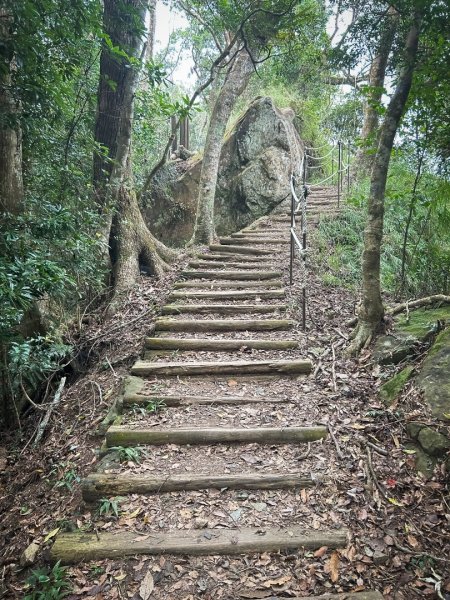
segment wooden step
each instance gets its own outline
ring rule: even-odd
[[[170,315],[186,313],[198,314],[201,313],[240,314],[250,314],[254,313],[263,314],[287,310],[287,305],[283,304],[265,305],[228,304],[190,304],[178,305],[175,304],[162,307],[161,312],[162,315]]]
[[[169,296],[169,300],[192,299],[211,299],[232,300],[236,299],[247,300],[258,298],[263,299],[271,299],[282,298],[286,295],[284,289],[276,289],[274,290],[240,290],[236,291],[232,290],[217,291],[213,290],[207,291],[190,291],[186,292],[182,291],[176,292],[172,292]]]
[[[316,596],[289,597],[289,600],[383,600],[383,596],[380,592],[374,591],[364,591],[362,592],[346,592],[334,594],[328,594]],[[286,596],[271,596],[265,600],[286,600]],[[258,598],[250,599],[251,600],[258,600]]]
[[[297,473],[277,474],[256,473],[230,475],[212,475],[192,473],[159,477],[149,475],[143,476],[95,473],[87,476],[81,483],[83,499],[87,502],[94,502],[104,497],[119,496],[131,494],[149,495],[155,493],[163,493],[179,491],[192,491],[206,489],[270,489],[309,488],[314,485],[313,479]]]
[[[128,427],[118,426],[111,426],[106,433],[106,443],[108,447],[132,447],[138,445],[158,445],[173,444],[182,445],[191,444],[195,445],[229,443],[285,444],[290,443],[307,443],[325,438],[327,434],[327,428],[323,426],[272,428],[267,427],[261,428],[245,428],[222,427],[202,428],[198,427],[190,428],[167,429],[147,428],[132,429]]]
[[[251,237],[239,238],[220,238],[220,243],[223,245],[238,245],[242,244],[255,245],[262,244],[279,245],[283,245],[287,243],[288,239],[273,238],[269,240],[265,238],[261,239],[256,236],[252,238]]]
[[[207,319],[202,320],[198,319],[192,320],[188,320],[168,318],[159,318],[155,320],[155,331],[174,331],[191,332],[214,331],[225,331],[229,332],[240,331],[270,331],[289,330],[297,324],[294,320],[284,319]]]
[[[277,527],[226,529],[179,530],[167,533],[153,530],[140,534],[135,531],[117,532],[98,532],[91,534],[84,532],[59,534],[49,554],[53,563],[59,561],[63,564],[70,564],[85,561],[122,558],[127,556],[172,554],[183,555],[214,555],[221,554],[230,555],[268,552],[303,548],[313,550],[326,546],[331,549],[346,546],[348,534],[347,529],[333,530],[305,530],[304,526],[281,529]]]
[[[217,280],[215,279],[236,280],[258,280],[275,279],[281,277],[283,274],[279,271],[232,271],[225,270],[221,271],[210,271],[194,270],[190,271],[186,270],[181,272],[181,276],[182,276],[188,279],[210,279]]]
[[[150,350],[179,350],[216,351],[222,351],[227,352],[234,351],[238,351],[243,348],[265,350],[286,350],[298,348],[298,341],[294,340],[259,340],[237,339],[230,340],[226,339],[199,339],[195,338],[191,339],[163,338],[147,337],[145,347]]]
[[[159,362],[137,361],[131,369],[131,374],[135,375],[150,376],[154,375],[173,376],[190,376],[206,374],[228,375],[235,374],[272,374],[276,375],[283,374],[308,374],[311,370],[311,361],[307,359],[299,359],[295,360],[271,360],[249,361],[219,361],[213,362],[209,361],[187,362],[182,363],[176,362]]]
[[[239,233],[239,232],[232,234],[232,238],[241,239],[241,238],[264,239],[270,241],[272,238],[284,240],[283,235],[284,233],[287,238],[289,234],[289,228],[285,228],[282,230],[278,230],[274,232],[270,230],[265,231],[255,230],[251,232]]]
[[[198,254],[196,258],[200,260],[204,260],[212,262],[218,261],[227,262],[236,261],[237,259],[241,260],[245,260],[245,262],[250,262],[255,263],[255,266],[257,266],[261,263],[268,260],[267,255],[260,256],[256,256],[248,255],[236,257],[231,253],[230,254],[222,253],[214,253],[212,254]]]
[[[173,285],[174,289],[191,288],[206,288],[212,290],[220,288],[230,288],[234,289],[249,288],[260,288],[279,287],[283,287],[284,283],[279,280],[272,280],[258,281],[246,281],[242,282],[238,281],[182,281],[178,282]]]
[[[209,406],[220,405],[237,405],[267,403],[271,404],[279,404],[292,403],[291,399],[279,397],[272,397],[268,398],[259,396],[224,396],[206,397],[208,396],[172,395],[145,395],[137,393],[130,393],[125,395],[122,402],[124,407],[129,407],[135,405],[144,407],[152,403],[159,402],[163,403],[166,407],[176,407],[186,405],[205,405]]]
[[[209,246],[211,251],[220,253],[229,252],[239,254],[246,254],[263,256],[267,256],[272,254],[271,250],[267,250],[259,248],[249,247],[237,245],[219,245],[214,244]]]
[[[205,268],[209,269],[213,268],[218,269],[253,269],[259,268],[263,270],[270,270],[274,266],[269,263],[258,263],[252,262],[248,263],[238,262],[224,262],[204,261],[200,260],[198,261],[193,261],[189,262],[188,267],[195,269],[200,269]]]

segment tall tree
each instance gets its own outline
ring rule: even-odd
[[[380,132],[379,142],[372,169],[368,202],[368,215],[364,235],[364,249],[362,259],[362,297],[357,326],[352,334],[353,341],[347,350],[351,354],[355,354],[364,346],[368,344],[381,323],[384,313],[381,295],[380,268],[381,247],[383,232],[384,202],[386,183],[393,144],[408,98],[412,83],[417,59],[422,16],[419,10],[413,8],[413,14],[408,15],[410,24],[405,37],[402,65],[399,72],[395,89],[387,108]]]
[[[103,17],[105,40],[102,46],[95,139],[102,151],[96,153],[94,160],[94,185],[99,208],[105,217],[106,224],[105,233],[113,266],[114,300],[134,283],[139,273],[139,268],[142,264],[155,275],[161,275],[176,253],[162,245],[149,231],[142,217],[134,187],[131,160],[131,140],[134,105],[134,98],[149,40],[149,34],[147,30],[149,6],[149,0],[105,0]],[[154,38],[150,32],[150,43]]]

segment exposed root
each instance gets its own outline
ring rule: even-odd
[[[363,321],[359,321],[355,329],[354,329],[349,337],[353,340],[350,344],[345,351],[346,356],[357,356],[361,350],[367,347],[371,342],[373,338],[376,328],[373,324],[370,324]]]

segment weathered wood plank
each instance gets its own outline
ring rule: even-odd
[[[259,248],[249,247],[237,245],[231,245],[213,244],[209,246],[209,247],[212,252],[218,252],[222,253],[226,252],[230,252],[238,254],[246,254],[263,256],[267,256],[272,254],[271,250],[267,250]]]
[[[83,499],[89,503],[105,497],[129,494],[136,494],[147,495],[155,493],[164,493],[178,491],[189,491],[207,489],[268,489],[307,488],[311,487],[315,484],[311,478],[297,473],[277,474],[257,473],[216,475],[198,474],[193,473],[161,477],[95,473],[87,476],[82,482],[82,489]]]
[[[212,262],[218,261],[227,262],[234,262],[238,259],[243,260],[246,262],[251,262],[257,265],[271,259],[267,255],[259,256],[248,255],[235,257],[232,253],[212,253],[210,254],[198,254],[196,258],[200,260],[204,260]]]
[[[188,320],[165,318],[159,318],[155,320],[155,331],[170,331],[191,332],[214,331],[273,331],[288,330],[294,327],[296,322],[289,319],[202,319]]]
[[[256,237],[234,238],[220,238],[221,245],[248,245],[249,247],[256,244],[284,245],[289,243],[289,237],[281,239],[273,238],[269,240],[265,238],[264,239],[260,239]]]
[[[177,304],[163,306],[160,313],[163,315],[173,315],[185,313],[190,313],[194,314],[203,313],[240,314],[249,314],[256,313],[261,314],[270,313],[278,311],[286,311],[288,306],[284,304],[264,305],[228,304],[185,304],[181,305]]]
[[[292,403],[292,400],[281,397],[272,397],[268,398],[259,396],[233,397],[234,396],[214,397],[182,395],[177,396],[173,395],[145,395],[137,393],[131,393],[125,395],[123,399],[123,406],[127,407],[135,405],[145,406],[152,402],[162,402],[168,407],[188,405],[206,405],[210,406],[217,405],[233,405],[263,403],[273,404],[284,403]]]
[[[202,268],[211,269],[234,269],[243,270],[247,269],[250,270],[258,268],[262,270],[269,270],[274,267],[269,263],[255,263],[254,261],[250,262],[226,262],[197,260],[189,262],[188,267],[195,269],[204,269]]]
[[[286,350],[298,348],[299,341],[293,340],[259,340],[237,339],[230,340],[226,339],[194,339],[160,338],[148,337],[146,340],[146,348],[153,350],[187,350],[210,351],[236,351],[245,348],[267,350]]]
[[[95,534],[79,533],[66,533],[58,535],[50,553],[52,562],[60,561],[64,564],[77,563],[81,561],[97,560],[138,555],[184,554],[191,555],[242,554],[304,548],[313,550],[325,546],[329,548],[338,548],[346,545],[348,533],[345,529],[336,530],[310,531],[302,527],[291,527],[286,529],[274,528],[260,528],[181,530],[165,533],[158,531],[150,531],[141,535],[135,532],[99,532]]]
[[[335,594],[327,594],[319,596],[315,596],[289,597],[289,600],[383,600],[383,596],[380,592],[374,591],[366,591],[362,592],[346,592]],[[266,598],[266,600],[286,600],[286,597],[271,596]],[[259,600],[255,598],[254,600]]]
[[[193,288],[206,288],[210,290],[219,289],[231,289],[266,288],[283,287],[284,283],[279,280],[270,280],[260,281],[254,280],[256,281],[184,281],[178,282],[173,285],[174,289]]]
[[[327,428],[323,426],[276,428],[249,428],[245,429],[220,427],[206,428],[190,428],[168,429],[145,428],[133,429],[121,426],[111,426],[106,433],[106,442],[108,447],[119,446],[129,447],[138,445],[191,444],[197,445],[219,443],[251,443],[268,444],[305,443],[325,438],[327,434]]]
[[[281,277],[282,273],[279,271],[239,271],[221,270],[223,271],[191,270],[181,271],[182,277],[190,279],[211,279],[215,280],[219,279],[232,280],[258,280],[275,279]]]

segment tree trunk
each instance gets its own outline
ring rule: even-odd
[[[249,81],[253,68],[253,64],[250,56],[244,48],[237,54],[228,71],[223,84],[218,94],[211,116],[205,144],[199,187],[196,221],[192,243],[200,243],[209,244],[215,239],[214,212],[214,203],[220,157],[225,130],[236,100],[245,89]]]
[[[10,41],[10,31],[12,16],[5,9],[0,9],[0,59],[4,65],[0,73],[0,213],[6,212],[16,214],[20,212],[23,199],[22,158],[22,136],[19,118],[20,110],[19,100],[12,94],[12,73],[15,68],[13,52]]]
[[[134,99],[141,69],[130,63],[129,59],[113,51],[104,43],[100,63],[100,79],[98,91],[98,106],[94,140],[103,148],[103,153],[97,152],[94,158],[94,187],[99,208],[105,217],[105,236],[113,263],[113,280],[114,292],[111,310],[117,305],[118,295],[131,287],[139,274],[140,259],[151,274],[160,275],[167,266],[167,262],[177,255],[154,238],[144,223],[133,187],[131,160],[131,141],[134,110]],[[143,40],[148,10],[148,4],[139,0],[104,0],[104,29],[114,45],[141,63],[146,53]],[[152,45],[152,32],[147,38]],[[153,12],[150,24],[155,20]],[[116,212],[112,218],[113,208]]]
[[[378,114],[378,109],[381,103],[384,87],[387,63],[392,46],[398,21],[398,13],[391,7],[388,12],[386,19],[385,25],[376,54],[371,64],[369,75],[369,95],[364,104],[363,113],[363,125],[360,138],[360,146],[357,153],[353,169],[354,174],[358,174],[358,178],[370,172],[374,158],[374,149],[377,146],[379,121]]]
[[[399,75],[395,91],[389,103],[380,133],[380,139],[372,170],[370,190],[368,202],[368,213],[367,222],[364,234],[364,248],[362,260],[362,300],[358,318],[358,324],[352,335],[354,339],[348,350],[348,354],[355,354],[370,342],[382,320],[384,312],[381,296],[380,273],[380,260],[383,229],[384,207],[384,199],[387,176],[393,143],[408,97],[412,82],[416,62],[419,39],[420,19],[416,14],[407,35],[405,45],[405,56],[404,63]]]

